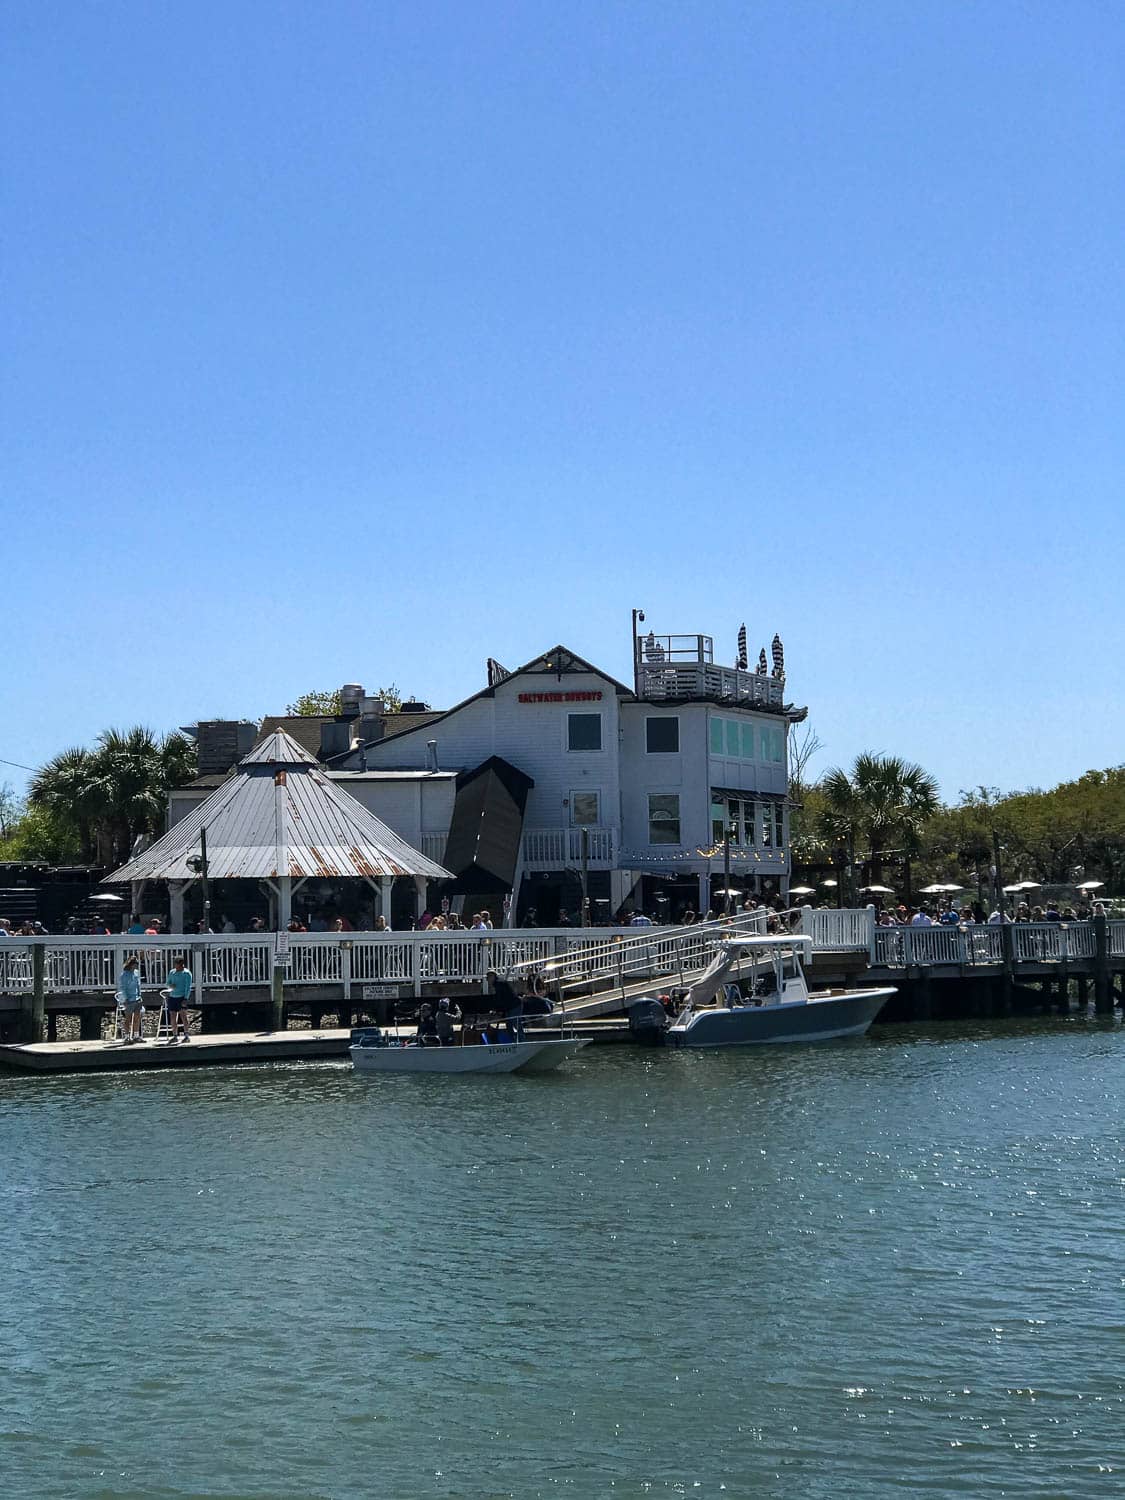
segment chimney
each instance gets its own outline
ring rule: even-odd
[[[384,737],[386,727],[382,712],[376,713],[370,713],[364,712],[359,718],[357,734],[361,742],[366,743],[378,740]]]
[[[352,724],[345,720],[338,719],[331,721],[322,721],[320,728],[320,747],[319,758],[324,761],[335,756],[345,754],[351,747]]]
[[[364,695],[363,685],[356,683],[345,683],[340,690],[340,713],[342,717],[350,719],[358,717],[361,712]]]
[[[213,720],[200,722],[196,727],[197,761],[199,775],[223,773],[229,770],[252,748],[257,735],[257,725],[252,721]]]
[[[437,772],[439,768],[437,750],[437,742],[435,739],[427,740],[428,764],[430,772]]]

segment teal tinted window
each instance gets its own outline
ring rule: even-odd
[[[740,726],[737,721],[726,721],[725,727],[726,735],[726,752],[728,756],[738,758],[741,752],[741,743]]]
[[[755,735],[753,723],[743,723],[741,727],[742,743],[742,758],[752,761],[755,757]]]
[[[722,755],[724,751],[724,741],[723,720],[713,716],[710,721],[710,749],[712,754]]]

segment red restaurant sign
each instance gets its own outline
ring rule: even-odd
[[[518,694],[518,701],[522,703],[595,702],[600,701],[603,696],[602,691],[598,690],[579,691],[536,693],[527,692]]]

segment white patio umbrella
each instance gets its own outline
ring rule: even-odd
[[[91,902],[124,903],[124,898],[117,895],[105,893],[92,895],[89,899]]]
[[[820,883],[822,887],[828,887],[833,888],[837,887],[838,882],[833,879],[826,879]]]
[[[948,888],[941,883],[934,883],[920,889],[922,894],[941,894]]]
[[[1102,888],[1106,882],[1098,880],[1089,880],[1080,883],[1075,887],[1079,890],[1092,890]]]
[[[883,885],[874,884],[866,886],[861,889],[871,893],[882,894],[894,894],[894,890]]]
[[[793,886],[789,888],[789,895],[804,895],[815,894],[815,888],[804,886]]]

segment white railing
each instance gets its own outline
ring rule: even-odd
[[[937,924],[931,926],[875,927],[872,962],[877,966],[898,967],[947,965],[954,966],[1001,966],[1004,960],[1002,926],[986,924],[949,925]],[[1064,960],[1092,960],[1097,952],[1093,923],[1014,923],[1007,926],[1012,936],[1013,959],[1017,963],[1060,962]]]
[[[638,695],[647,700],[712,698],[751,708],[781,708],[784,701],[784,681],[770,676],[704,662],[680,662],[645,660],[640,665],[638,673]]]
[[[522,861],[524,869],[541,868],[555,870],[580,867],[583,856],[581,826],[547,829],[526,829],[523,835],[522,850]],[[614,834],[611,828],[588,826],[585,830],[587,837],[587,858],[590,865],[612,865],[614,861]]]
[[[850,909],[813,908],[800,910],[801,921],[797,930],[813,939],[814,950],[826,952],[870,951],[875,925],[875,915],[873,907],[860,910]]]
[[[342,986],[348,996],[353,986],[393,986],[422,994],[424,985],[481,983],[491,968],[502,974],[551,963],[553,976],[567,986],[618,977],[694,972],[705,965],[723,934],[765,932],[769,914],[761,910],[686,927],[510,929],[457,932],[316,933],[289,934],[284,976],[287,987]],[[0,994],[19,995],[32,989],[32,948],[45,948],[44,979],[48,994],[113,992],[126,957],[137,954],[143,988],[162,987],[177,955],[183,955],[195,978],[197,991],[268,988],[274,967],[275,935],[261,934],[22,938],[0,939]],[[875,967],[1000,966],[1003,962],[1003,929],[997,925],[876,928],[872,909],[800,909],[781,920],[813,939],[813,953],[866,955]],[[1094,959],[1097,950],[1093,923],[1009,925],[1016,964]],[[1108,950],[1111,957],[1125,957],[1125,920],[1107,923]]]

